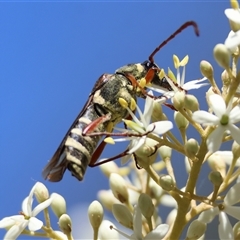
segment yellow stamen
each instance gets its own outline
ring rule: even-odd
[[[143,128],[133,121],[125,119],[121,120],[126,124],[128,128],[133,130],[139,133],[142,133],[143,132]]]
[[[129,127],[134,123],[133,121],[125,119],[121,120]]]
[[[131,98],[130,108],[133,112],[136,108],[136,104],[137,106],[135,99]]]
[[[114,139],[112,137],[108,137],[104,139],[104,143],[105,142],[109,144],[115,144]]]
[[[179,62],[180,64],[179,58],[175,55],[173,55],[173,58],[174,66],[176,69],[179,68]]]
[[[168,77],[175,82],[177,82],[176,78],[174,74],[170,69],[169,67],[168,69]]]
[[[186,65],[187,64],[189,60],[189,56],[187,54],[181,61],[179,64],[179,66],[183,66],[182,67]]]
[[[159,74],[158,75],[160,79],[162,79],[166,76],[165,75],[164,69],[161,69]]]
[[[127,108],[128,106],[128,104],[126,100],[122,98],[119,98],[118,100],[120,104],[123,108]]]

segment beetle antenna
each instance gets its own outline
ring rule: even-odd
[[[165,40],[153,51],[149,57],[149,61],[152,63],[154,63],[154,55],[164,46],[177,35],[185,29],[190,26],[193,26],[194,30],[196,35],[199,36],[199,30],[196,22],[192,21],[187,21],[189,22],[186,22],[180,27],[170,36]]]

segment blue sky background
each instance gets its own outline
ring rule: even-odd
[[[43,168],[56,150],[69,127],[85,103],[95,82],[102,73],[112,73],[118,68],[126,64],[143,62],[156,47],[182,24],[186,21],[193,20],[198,23],[200,31],[200,38],[195,37],[192,27],[187,29],[173,40],[156,55],[155,60],[160,67],[173,69],[172,55],[177,54],[181,59],[188,53],[191,59],[187,67],[187,80],[196,79],[202,77],[199,69],[199,62],[204,59],[210,61],[216,68],[215,73],[217,79],[222,72],[213,59],[212,50],[216,43],[223,43],[229,31],[228,21],[224,14],[224,9],[230,6],[228,1],[187,1],[131,2],[127,3],[113,2],[52,2],[0,2],[0,123],[0,187],[1,193],[0,218],[17,214],[21,209],[21,202],[25,198],[36,181],[43,181],[51,192],[58,192],[65,197],[69,210],[73,206],[80,203],[89,203],[96,199],[96,192],[101,189],[108,189],[108,182],[98,168],[88,169],[83,182],[79,182],[66,171],[63,181],[56,183],[50,183],[42,179],[41,173]],[[205,101],[204,90],[199,90],[198,96],[200,103]],[[104,157],[111,156],[115,153],[108,148],[104,153]],[[0,239],[5,234],[5,230],[0,230]],[[81,228],[81,222],[77,227]],[[169,111],[170,116],[174,113]]]

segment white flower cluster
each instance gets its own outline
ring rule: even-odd
[[[176,77],[169,68],[167,75],[163,70],[157,69],[160,79],[165,79],[171,87],[171,90],[148,85],[145,78],[145,85],[139,87],[145,94],[145,104],[143,112],[133,99],[130,107],[124,99],[119,99],[119,103],[128,111],[130,118],[122,120],[126,128],[115,128],[112,133],[101,133],[107,143],[129,142],[127,149],[114,157],[100,160],[101,171],[109,178],[110,189],[98,191],[99,202],[94,200],[90,205],[88,211],[89,220],[93,229],[93,239],[119,239],[119,234],[129,239],[180,239],[183,235],[184,230],[188,225],[188,230],[185,239],[203,239],[207,231],[209,225],[218,214],[219,218],[218,234],[220,239],[239,239],[240,235],[240,143],[240,131],[239,127],[240,117],[240,75],[237,64],[240,54],[240,10],[237,0],[230,0],[231,8],[226,9],[225,13],[230,23],[231,30],[224,44],[217,44],[213,50],[216,61],[224,70],[221,77],[221,81],[215,79],[212,65],[206,61],[200,62],[200,68],[203,78],[185,82],[186,65],[189,59],[188,55],[180,61],[175,54],[173,60],[176,71]],[[46,187],[40,183],[36,183],[22,204],[22,211],[19,215],[3,218],[0,222],[0,228],[6,228],[7,232],[4,239],[15,239],[21,234],[59,239],[73,239],[71,219],[66,213],[66,204],[64,198],[55,193],[49,196]],[[213,190],[204,196],[200,195],[197,185],[206,161],[211,169],[204,181],[210,181]],[[210,86],[205,96],[208,106],[207,110],[200,110],[198,99],[188,92],[193,89],[198,89],[206,86]],[[186,183],[183,188],[179,188],[175,172],[179,171],[172,163],[174,159],[186,166]],[[110,210],[118,223],[130,231],[126,233],[109,221],[104,220],[104,208]],[[48,212],[50,205],[58,219],[61,232],[53,231],[51,227]],[[157,210],[162,206],[172,207],[165,224],[162,221]],[[171,117],[166,116],[162,109],[164,105],[173,109]],[[172,133],[172,128],[178,128],[181,137],[181,141]],[[42,211],[44,212],[45,224],[35,216]],[[120,157],[123,166],[119,167],[112,160]],[[222,151],[225,142],[232,144],[230,150]],[[189,137],[191,128],[199,135],[195,138]],[[34,195],[39,203],[35,208],[32,207]],[[230,222],[227,215],[231,216],[234,221],[234,227]],[[176,157],[171,153],[175,152],[181,153],[181,157]],[[162,97],[154,97],[154,92],[161,93]],[[149,92],[144,92],[146,88],[150,88]],[[175,124],[168,119],[174,119]]]
[[[53,192],[50,197],[46,187],[42,183],[38,182],[33,186],[28,196],[23,200],[22,205],[22,210],[19,215],[15,215],[8,217],[3,218],[0,222],[0,228],[4,228],[8,229],[4,237],[4,240],[13,240],[17,238],[21,234],[38,237],[39,236],[46,238],[49,238],[63,240],[70,239],[66,236],[72,232],[70,231],[61,232],[59,231],[53,231],[50,225],[50,221],[48,211],[48,207],[52,206],[51,207],[53,211],[59,219],[59,226],[66,224],[66,216],[67,218],[66,209],[66,204],[64,198],[58,194]],[[42,221],[36,217],[42,211],[44,212],[45,216],[46,225],[44,225]],[[35,208],[32,207],[34,199],[34,195],[39,203]],[[42,232],[37,231],[42,229]],[[26,229],[28,226],[28,230]]]

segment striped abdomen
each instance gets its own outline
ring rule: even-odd
[[[70,133],[65,142],[65,147],[64,151],[59,158],[65,158],[68,162],[67,168],[71,171],[72,175],[76,177],[76,178],[81,181],[85,173],[87,167],[91,160],[91,157],[94,151],[97,146],[101,136],[96,136],[92,137],[86,136],[82,136],[82,130],[93,121],[99,117],[94,108],[93,104],[88,107],[86,111],[79,119],[76,125],[71,129]],[[104,124],[100,124],[95,130],[95,132],[103,132],[105,128]]]
[[[70,129],[52,158],[44,169],[43,174],[44,178],[54,182],[61,180],[66,169],[70,170],[72,174],[76,178],[81,181],[83,178],[87,167],[91,160],[92,155],[97,146],[101,136],[96,136],[92,137],[86,136],[82,136],[83,129],[96,119],[99,118],[99,114],[95,110],[94,104],[90,104],[84,112],[80,114],[79,118],[77,118]],[[103,132],[105,129],[106,123],[100,125],[93,131],[98,132]]]

